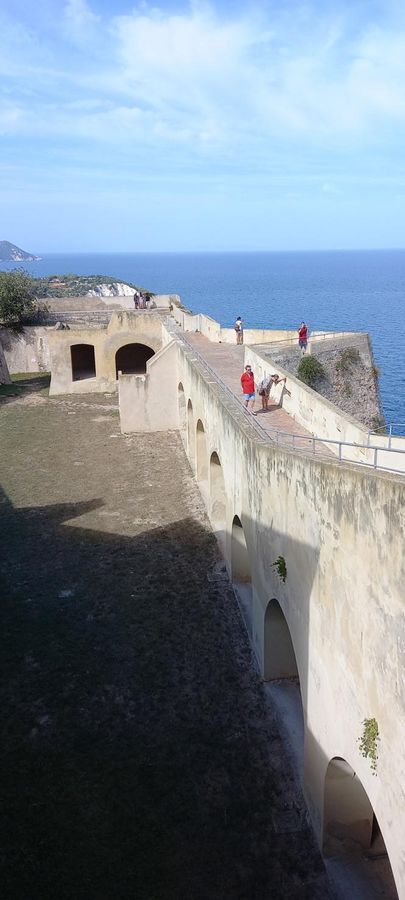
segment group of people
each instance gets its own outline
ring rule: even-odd
[[[250,365],[246,365],[245,370],[241,377],[241,383],[244,400],[245,408],[249,410],[253,415],[257,415],[254,409],[256,397],[256,388],[254,374]],[[268,410],[268,406],[271,387],[286,381],[286,377],[279,377],[277,373],[264,376],[258,387],[258,392],[262,402],[262,408],[264,411]]]
[[[256,388],[254,374],[250,365],[246,365],[243,373],[241,377],[241,383],[245,407],[254,415],[256,415],[254,409],[256,397]],[[286,383],[286,377],[279,377],[277,373],[264,376],[257,389],[258,393],[262,401],[262,411],[268,410],[270,392],[273,385],[277,385],[282,382]],[[302,355],[306,353],[309,331],[308,326],[303,320],[298,329],[298,342]],[[235,322],[234,329],[236,333],[236,340],[237,344],[243,344],[243,337],[244,323],[239,315]]]
[[[148,309],[151,298],[149,293],[135,290],[134,295],[134,303],[135,309]]]
[[[299,346],[303,355],[305,354],[307,347],[308,339],[308,335],[309,331],[308,326],[303,320],[298,329],[298,340]],[[236,340],[237,344],[243,344],[243,338],[244,322],[239,315],[236,320],[234,325],[234,329],[236,333]]]

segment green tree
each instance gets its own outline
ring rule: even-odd
[[[34,296],[34,283],[27,272],[21,269],[15,269],[13,270],[0,272],[0,324],[8,327],[17,328],[35,315],[36,307]]]

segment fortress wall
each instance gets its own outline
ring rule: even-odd
[[[367,792],[382,831],[400,896],[405,896],[405,799],[403,781],[405,763],[403,651],[405,647],[403,534],[405,523],[405,483],[389,475],[312,459],[258,442],[249,421],[217,385],[208,384],[202,371],[179,346],[179,378],[184,388],[182,404],[193,403],[188,413],[188,452],[193,469],[201,468],[196,459],[196,421],[201,420],[208,462],[213,451],[218,454],[225,483],[226,515],[223,543],[228,570],[232,576],[232,521],[236,514],[242,522],[252,576],[251,610],[248,616],[252,643],[262,672],[266,670],[265,612],[271,598],[277,598],[288,623],[297,660],[305,718],[305,792],[318,838],[322,840],[325,772],[332,757],[342,757],[353,768]],[[364,719],[376,717],[380,733],[378,775],[373,777],[369,761],[360,755],[358,743]],[[279,556],[284,557],[288,576],[284,585],[271,563]],[[212,488],[210,474],[205,487],[208,496]]]
[[[3,347],[0,340],[0,384],[10,384],[11,381],[8,367],[4,353]]]
[[[332,403],[269,358],[249,347],[245,348],[245,362],[252,366],[257,384],[267,374],[275,372],[281,377],[287,376],[287,385],[272,387],[271,398],[278,403],[291,415],[293,419],[303,426],[312,434],[325,439],[324,443],[335,455],[339,456],[339,447],[329,441],[340,441],[355,445],[368,445],[368,430],[346,413],[342,412]],[[373,447],[380,447],[376,459],[380,468],[393,468],[400,472],[405,471],[405,456],[404,452],[392,453],[384,453],[382,448],[387,447],[387,439],[376,439],[370,436],[370,448],[351,446],[341,448],[342,459],[373,465],[375,456]],[[404,451],[405,447],[404,439],[392,440],[392,450]]]
[[[48,329],[43,326],[26,326],[21,333],[14,332],[10,329],[0,328],[0,339],[10,374],[43,372],[50,370],[50,357],[48,343]]]
[[[146,312],[140,316],[124,311],[114,312],[107,327],[91,328],[72,327],[68,330],[55,331],[48,330],[51,376],[50,394],[115,391],[117,387],[115,357],[116,351],[126,344],[135,343],[144,344],[155,352],[161,350],[163,338],[162,321],[159,316]],[[96,377],[74,381],[72,378],[71,347],[78,344],[86,344],[94,346]]]
[[[145,375],[120,375],[118,380],[119,388],[119,404],[121,429],[122,433],[167,431],[178,428],[177,386],[178,382],[177,371],[177,344],[173,341],[165,346],[147,362],[147,371]]]

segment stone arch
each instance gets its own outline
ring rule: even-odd
[[[304,766],[304,716],[299,673],[297,662],[290,630],[285,616],[279,602],[274,598],[267,603],[264,619],[263,652],[263,675],[266,686],[273,708],[278,714],[281,730],[286,736],[295,760],[297,770],[302,778]]]
[[[185,433],[187,422],[186,404],[184,388],[182,383],[180,382],[178,386],[178,405],[179,425],[181,432]]]
[[[299,678],[299,673],[294,648],[288,624],[279,602],[275,599],[271,599],[267,606],[264,619],[264,677],[265,681],[288,678]]]
[[[388,856],[382,834],[370,800],[358,776],[347,762],[342,757],[335,757],[329,762],[325,776],[323,831],[323,850],[326,855],[338,859],[344,861],[345,871],[352,871],[357,884],[359,878],[364,884],[365,896],[372,897],[382,894],[390,900],[399,900]],[[370,870],[370,860],[374,858],[378,865],[378,869],[375,862]]]
[[[77,381],[96,377],[95,354],[95,350],[94,345],[83,343],[81,344],[75,344],[70,346],[71,361],[72,381]]]
[[[226,498],[225,485],[222,467],[219,456],[215,450],[211,455],[209,465],[210,504],[210,514],[213,525],[216,530],[224,530],[226,525]]]
[[[231,541],[231,571],[232,581],[249,634],[252,636],[253,597],[250,560],[243,526],[240,518],[235,514],[232,524]]]
[[[208,479],[208,451],[206,433],[201,419],[198,419],[196,427],[196,473],[198,481],[207,483]]]
[[[193,407],[191,399],[189,399],[187,405],[187,444],[189,460],[191,464],[193,469],[195,468],[195,437],[194,418]]]
[[[147,361],[154,355],[154,350],[150,347],[144,344],[138,343],[127,343],[118,348],[115,354],[115,363],[116,377],[118,380],[118,372],[120,371],[124,374],[145,374]]]

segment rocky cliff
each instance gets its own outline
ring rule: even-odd
[[[41,258],[25,251],[8,241],[0,241],[0,261],[14,261],[18,262],[23,261],[34,261]]]

